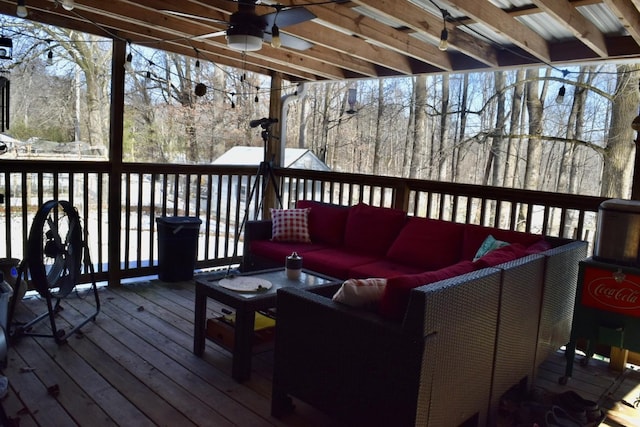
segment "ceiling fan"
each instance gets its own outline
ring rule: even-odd
[[[298,6],[285,6],[278,4],[259,3],[265,6],[273,7],[275,12],[259,16],[256,12],[257,0],[238,0],[238,10],[231,15],[228,21],[205,17],[172,10],[164,10],[164,12],[172,15],[212,22],[229,26],[226,30],[198,36],[195,39],[202,39],[226,35],[228,46],[232,49],[242,51],[256,51],[261,49],[263,41],[270,43],[275,47],[282,46],[302,51],[311,48],[312,44],[302,39],[286,34],[281,34],[279,28],[293,25],[314,19],[316,16],[306,8]]]

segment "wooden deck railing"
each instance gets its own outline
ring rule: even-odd
[[[240,262],[242,254],[241,228],[245,219],[254,219],[265,211],[262,178],[253,167],[193,165],[123,164],[121,174],[112,179],[109,162],[57,162],[0,160],[0,193],[5,195],[4,204],[0,205],[0,239],[5,243],[0,249],[0,257],[23,259],[33,216],[41,204],[51,199],[68,200],[77,208],[88,232],[88,244],[98,280],[107,281],[114,270],[108,259],[118,259],[118,279],[153,275],[158,273],[158,240],[156,219],[165,216],[196,216],[202,221],[198,242],[197,269],[212,268]],[[293,207],[296,201],[302,198],[347,205],[363,202],[373,205],[402,209],[413,215],[592,241],[595,234],[597,208],[604,198],[528,191],[378,176],[276,168],[275,173],[280,187],[283,207]],[[109,188],[118,188],[120,205],[110,206]],[[109,233],[109,224],[120,224],[120,233]],[[112,185],[115,178],[121,185]]]

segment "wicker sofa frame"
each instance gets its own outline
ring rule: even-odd
[[[325,289],[320,294],[287,287],[278,291],[272,406],[273,416],[283,416],[292,409],[291,397],[301,399],[348,425],[410,425],[429,426],[492,425],[495,421],[500,397],[514,385],[530,386],[540,364],[569,340],[578,272],[578,262],[586,257],[588,243],[580,241],[565,241],[544,252],[413,289],[404,320],[400,323],[382,319],[377,314],[339,304],[331,300],[332,289]]]

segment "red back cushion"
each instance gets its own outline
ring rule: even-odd
[[[333,246],[342,246],[343,244],[346,223],[349,212],[349,208],[310,200],[299,200],[296,204],[296,208],[311,208],[308,219],[310,236],[313,243],[324,243]]]
[[[386,258],[399,263],[428,270],[436,270],[454,264],[460,260],[464,225],[451,222],[415,217],[410,217],[387,253]]]
[[[494,266],[523,257],[530,254],[526,246],[519,243],[514,243],[491,251],[474,262],[478,269]]]
[[[393,277],[388,279],[379,306],[379,311],[382,316],[388,319],[395,320],[402,320],[404,316],[408,303],[411,289],[467,273],[476,270],[475,266],[473,262],[466,260],[439,270],[410,275],[405,275]]]
[[[406,214],[404,211],[395,209],[374,207],[361,203],[350,208],[346,226],[344,242],[346,248],[372,255],[385,255],[387,251],[403,226],[406,220]]]
[[[533,244],[542,237],[538,235],[499,229],[480,226],[471,224],[464,225],[464,232],[462,252],[462,259],[472,260],[486,238],[491,235],[497,240],[512,243],[520,243],[526,246]]]

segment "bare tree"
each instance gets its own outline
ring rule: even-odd
[[[617,83],[612,100],[612,106],[611,125],[609,130],[605,152],[601,192],[602,197],[620,197],[627,198],[630,194],[634,155],[634,141],[631,123],[637,114],[640,97],[638,91],[638,71],[640,67],[636,64],[618,64],[616,68]]]

